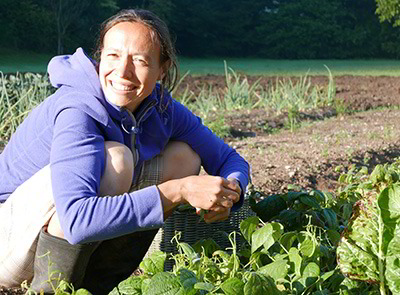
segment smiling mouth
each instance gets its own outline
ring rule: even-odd
[[[120,91],[129,92],[134,90],[137,88],[134,86],[129,86],[114,82],[111,81],[110,83],[113,89],[118,90],[116,91]]]

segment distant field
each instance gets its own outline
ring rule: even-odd
[[[339,76],[344,75],[354,75],[389,76],[400,76],[400,60],[277,60],[255,59],[226,59],[227,65],[233,69],[238,73],[253,75],[282,76],[302,76],[307,73],[310,75],[327,75],[327,70],[324,64],[329,68],[333,75]],[[191,74],[195,75],[216,74],[224,74],[224,60],[198,59],[181,58],[180,61],[180,67],[182,74],[189,70]]]
[[[253,75],[282,76],[290,76],[288,75],[302,76],[307,73],[310,75],[327,75],[327,70],[324,65],[328,67],[334,75],[338,76],[343,75],[360,75],[383,76],[400,76],[400,60],[277,60],[255,59],[226,59],[227,65],[232,68],[238,73]],[[48,55],[33,53],[16,53],[12,51],[0,49],[0,69],[3,73],[18,72],[45,72],[47,67],[48,62],[52,56]],[[202,75],[211,74],[224,75],[224,59],[209,59],[179,58],[181,76],[188,71],[193,75]]]
[[[28,52],[20,52],[16,53],[15,51],[0,49],[0,70],[4,73],[17,72],[46,72],[47,65],[52,56],[50,55],[41,54]]]

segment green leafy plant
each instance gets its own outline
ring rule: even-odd
[[[392,294],[400,294],[400,270],[399,266],[400,256],[399,228],[400,224],[400,204],[399,161],[391,164],[377,165],[369,177],[355,177],[350,173],[345,178],[350,182],[346,194],[352,193],[357,194],[360,200],[355,203],[352,216],[347,227],[342,236],[337,252],[340,269],[345,274],[352,279],[379,286],[380,295],[387,294],[389,289]]]

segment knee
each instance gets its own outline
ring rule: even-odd
[[[198,175],[200,171],[201,164],[201,160],[198,154],[187,144],[183,142],[174,141],[169,143],[165,149],[163,154],[164,160],[164,167],[163,180],[166,181],[172,179],[176,179],[181,178],[192,175]]]
[[[101,180],[100,187],[100,195],[116,195],[128,192],[132,183],[134,165],[133,162],[133,156],[131,150],[126,146],[117,142],[109,141],[105,143],[105,157],[106,161],[104,173]]]

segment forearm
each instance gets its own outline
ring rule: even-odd
[[[170,180],[166,182],[162,183],[157,186],[159,191],[164,213],[164,220],[166,220],[173,212],[179,205],[183,203],[182,198],[180,192],[180,179],[176,179],[178,180]]]

